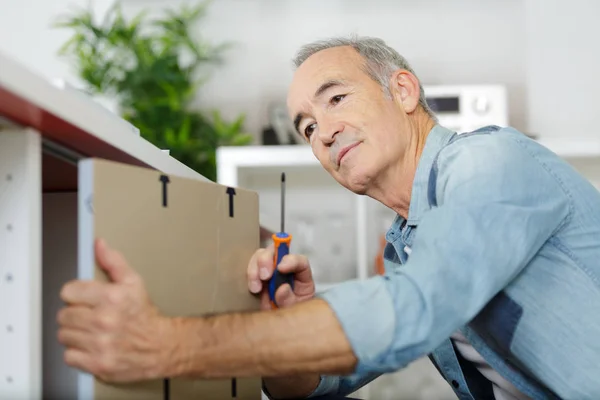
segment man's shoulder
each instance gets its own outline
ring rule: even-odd
[[[462,152],[467,152],[472,151],[496,153],[503,150],[512,150],[518,148],[524,148],[528,146],[540,146],[539,144],[518,130],[512,127],[503,127],[492,125],[480,128],[476,130],[457,134],[449,142],[442,150]]]
[[[525,191],[537,186],[540,193],[553,194],[558,188],[555,179],[549,169],[548,161],[558,158],[553,153],[514,128],[490,126],[472,132],[462,133],[455,136],[438,152],[430,177],[430,195],[434,193],[443,197],[450,193],[462,192],[477,197],[503,194],[507,192]]]
[[[438,167],[443,165],[448,169],[467,174],[480,173],[490,173],[521,168],[526,164],[535,161],[535,152],[544,151],[540,145],[519,131],[511,127],[487,126],[473,131],[457,134],[439,152],[436,162]]]

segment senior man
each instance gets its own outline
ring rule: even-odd
[[[416,359],[428,355],[460,399],[599,399],[600,391],[600,194],[592,185],[558,156],[511,128],[491,126],[460,135],[439,125],[426,103],[421,83],[404,58],[376,38],[333,39],[305,45],[300,51],[288,99],[289,112],[300,134],[305,137],[322,166],[342,185],[355,193],[374,198],[398,213],[386,236],[386,275],[343,283],[316,297],[307,258],[290,254],[280,268],[297,275],[294,291],[285,285],[276,293],[283,309],[192,318],[169,318],[159,313],[149,300],[142,281],[122,256],[99,239],[96,248],[99,263],[111,277],[111,282],[70,282],[61,293],[67,305],[59,314],[59,339],[66,347],[65,362],[111,382],[178,376],[213,378],[264,376],[265,390],[273,398],[299,398],[329,394],[347,395],[384,373],[400,370]],[[257,250],[248,267],[249,289],[266,299],[265,281],[271,276],[272,249]]]

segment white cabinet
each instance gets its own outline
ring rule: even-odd
[[[42,294],[41,287],[42,272],[41,201],[40,191],[41,181],[41,145],[39,137],[34,131],[0,130],[0,394],[6,399],[39,398],[42,382],[41,367],[41,316],[40,307]]]
[[[57,87],[0,54],[0,232],[0,399],[69,398],[90,399],[103,397],[94,378],[66,366],[63,360],[63,349],[57,339],[56,313],[63,305],[59,294],[62,286],[71,279],[101,277],[95,273],[92,245],[94,237],[105,236],[117,246],[141,275],[155,304],[167,315],[195,315],[213,312],[258,310],[259,302],[247,289],[246,265],[259,243],[258,195],[237,188],[233,200],[227,188],[206,179],[139,136],[131,126],[80,94]],[[261,398],[261,381],[256,378],[242,378],[207,384],[186,380],[147,382],[154,390],[129,392],[122,398],[164,398],[163,387],[168,387],[176,398],[193,398],[202,389],[201,398]],[[99,179],[99,163],[113,171]],[[89,166],[95,157],[93,174],[79,168],[83,165]],[[165,182],[169,184],[167,201]],[[146,261],[134,258],[149,257]]]

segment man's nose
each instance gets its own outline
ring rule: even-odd
[[[334,141],[336,136],[344,130],[344,125],[340,122],[326,122],[324,125],[321,121],[319,132],[320,139],[326,144],[330,144]]]

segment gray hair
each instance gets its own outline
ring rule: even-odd
[[[404,69],[416,76],[412,68],[406,59],[395,50],[387,45],[382,39],[371,37],[358,37],[354,36],[349,38],[337,37],[315,41],[305,45],[300,48],[293,60],[296,69],[312,55],[322,50],[342,46],[350,46],[356,50],[365,60],[364,70],[373,79],[380,84],[385,91],[387,95],[391,95],[391,89],[389,83],[389,79],[392,73],[398,69]],[[433,120],[437,122],[437,118],[427,103],[424,90],[418,77],[420,93],[419,103],[422,108]]]

